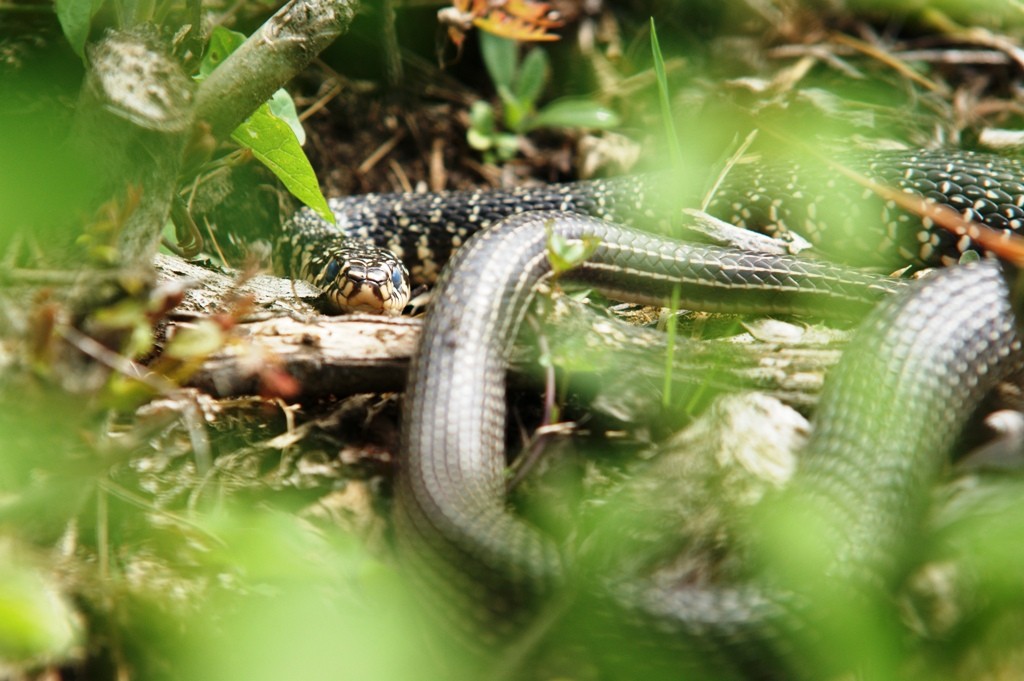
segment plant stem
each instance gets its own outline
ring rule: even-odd
[[[308,65],[313,58],[348,29],[358,6],[357,0],[292,0],[274,15],[221,64],[199,87],[196,102],[197,120],[204,120],[210,124],[213,135],[218,139],[224,139],[243,121],[275,92]]]

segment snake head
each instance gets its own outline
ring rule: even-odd
[[[401,260],[388,251],[361,244],[357,245],[348,244],[331,250],[325,256],[325,263],[318,270],[320,274],[315,282],[324,292],[332,311],[342,313],[360,312],[374,314],[399,315],[408,302],[410,295],[409,274]]]

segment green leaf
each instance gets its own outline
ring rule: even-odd
[[[0,658],[7,662],[26,662],[43,658],[58,658],[69,653],[80,633],[76,616],[55,582],[43,578],[45,572],[17,560],[15,556],[4,555],[4,565],[0,570]]]
[[[101,328],[124,331],[130,331],[120,351],[125,355],[131,357],[137,357],[149,351],[153,344],[153,330],[144,304],[135,300],[127,299],[98,310],[92,315],[92,321]]]
[[[272,113],[280,119],[287,123],[292,130],[301,146],[305,143],[305,132],[299,117],[293,100],[288,92],[282,88],[276,91],[268,103]]]
[[[485,151],[491,148],[494,144],[493,138],[496,132],[493,107],[488,103],[479,99],[470,106],[470,126],[467,132],[467,140],[471,147],[479,151]]]
[[[680,143],[676,134],[670,105],[667,79],[664,61],[657,36],[654,19],[650,19],[651,39],[651,45],[658,86],[659,101],[666,139],[668,144],[673,170],[680,174],[683,170],[683,160]]]
[[[517,100],[529,108],[534,108],[548,78],[548,58],[545,50],[536,47],[528,52],[521,65],[518,76],[516,79],[514,93]]]
[[[532,110],[528,103],[514,98],[509,92],[510,98],[504,101],[505,105],[503,113],[504,123],[508,129],[518,133],[524,132],[528,121],[529,121]],[[503,91],[508,92],[503,87]]]
[[[55,11],[63,32],[73,50],[80,58],[84,58],[84,46],[90,32],[92,16],[100,3],[91,2],[87,0],[55,0]]]
[[[247,148],[278,177],[290,192],[328,222],[334,223],[334,217],[320,190],[316,176],[295,135],[290,126],[271,112],[269,105],[263,104],[244,122],[232,132],[232,138],[242,146]]]
[[[467,141],[470,147],[478,151],[486,151],[490,149],[494,146],[494,140],[492,136],[476,128],[472,127],[467,131]]]
[[[156,6],[155,0],[118,0],[123,10],[123,23],[122,27],[129,27],[152,22],[155,14]]]
[[[92,321],[106,329],[125,329],[147,320],[145,307],[143,303],[131,299],[127,299],[97,310],[92,316]]]
[[[595,252],[600,243],[600,239],[596,237],[584,237],[580,239],[569,241],[551,229],[550,222],[547,226],[548,235],[547,242],[547,252],[549,261],[556,276],[577,267]]]
[[[197,322],[194,326],[181,329],[172,337],[165,350],[165,354],[170,357],[183,360],[204,358],[224,346],[225,334],[221,326],[212,320],[206,319]]]
[[[472,103],[469,114],[470,116],[471,127],[483,133],[489,134],[495,132],[495,124],[493,107],[489,103],[482,100],[479,100]]]
[[[153,349],[155,339],[152,326],[148,324],[138,324],[132,327],[124,348],[122,354],[128,357],[136,358],[148,353]]]
[[[495,145],[495,141],[493,137],[474,128],[470,128],[466,133],[466,142],[478,152],[486,152],[491,147]]]
[[[497,154],[500,160],[506,161],[514,157],[519,151],[519,136],[511,133],[497,133],[494,138]]]
[[[527,123],[525,129],[530,130],[542,127],[554,127],[608,129],[620,126],[620,119],[614,111],[592,100],[575,98],[564,98],[555,101],[544,107],[533,117]]]
[[[212,31],[207,49],[200,64],[196,80],[201,80],[207,76],[246,40],[246,36],[241,33],[227,29],[221,26],[217,26]]]
[[[518,101],[516,96],[510,88],[504,85],[498,85],[496,89],[498,96],[506,106],[511,106],[517,104]]]
[[[957,263],[961,265],[979,262],[981,259],[981,257],[977,251],[969,250],[962,253]]]
[[[482,57],[492,81],[496,88],[505,87],[511,90],[515,79],[518,62],[518,44],[514,41],[496,36],[482,31],[479,36]]]

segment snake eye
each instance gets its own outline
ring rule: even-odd
[[[397,268],[393,270],[391,277],[391,281],[393,285],[396,290],[401,290],[403,285],[403,274],[400,268]]]
[[[325,280],[328,282],[332,282],[336,280],[341,270],[341,265],[337,260],[331,259],[325,269]]]

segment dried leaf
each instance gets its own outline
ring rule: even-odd
[[[564,24],[549,3],[526,0],[508,0],[498,3],[487,0],[454,0],[452,6],[439,10],[438,19],[441,24],[447,26],[449,37],[456,46],[461,48],[465,34],[473,26],[495,35],[519,41],[549,41],[558,40],[559,36],[546,32],[552,28],[556,28]]]

